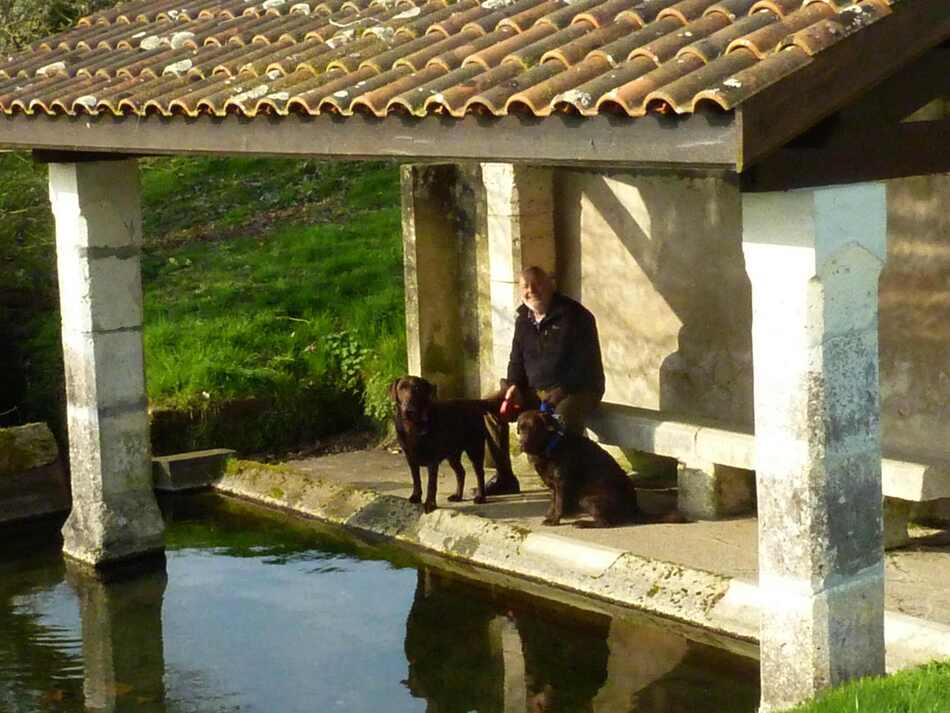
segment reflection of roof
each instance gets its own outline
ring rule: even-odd
[[[75,28],[8,58],[0,67],[0,111],[6,114],[225,115],[354,113],[464,116],[470,114],[547,116],[553,112],[639,116],[653,111],[686,114],[705,103],[728,111],[765,88],[813,63],[823,51],[892,14],[887,0],[482,0],[310,0],[143,0],[86,18]]]

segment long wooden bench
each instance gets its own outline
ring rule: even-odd
[[[755,503],[755,439],[752,433],[731,429],[710,421],[685,421],[668,418],[653,411],[604,403],[592,418],[589,430],[595,439],[603,443],[673,458],[678,462],[678,499],[681,512],[694,519],[716,519],[753,511]],[[912,504],[950,497],[950,462],[919,463],[885,457],[882,461],[883,493],[885,497],[885,540],[888,547],[900,546],[908,541],[907,526]]]

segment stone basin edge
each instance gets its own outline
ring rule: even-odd
[[[521,578],[704,629],[712,633],[758,644],[760,602],[757,587],[752,583],[659,560],[646,558],[627,551],[578,541],[444,508],[427,514],[404,498],[326,480],[285,466],[279,467],[242,461],[210,484],[217,492],[414,547],[450,560],[460,561]],[[892,611],[884,613],[888,672],[950,657],[950,626]]]

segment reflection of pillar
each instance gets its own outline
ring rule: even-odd
[[[636,694],[678,667],[687,653],[688,643],[684,637],[672,635],[657,628],[615,618],[611,623],[608,638],[609,657],[606,681],[592,702],[593,713],[611,713],[631,710]]]
[[[65,554],[95,566],[163,549],[163,523],[153,493],[143,355],[143,323],[140,254],[142,235],[138,169],[135,161],[93,161],[50,165],[49,190],[55,221],[67,401],[73,507],[63,530]]]
[[[759,523],[759,587],[762,595],[761,654],[762,711],[784,710],[824,689],[854,677],[884,673],[884,585],[878,357],[878,278],[886,256],[886,206],[884,186],[870,184],[743,196],[743,248],[752,285],[756,468]]]
[[[125,578],[106,580],[84,568],[72,565],[67,567],[67,580],[77,593],[80,605],[85,679],[84,684],[85,703],[88,711],[107,712],[128,709],[150,713],[164,713],[164,659],[162,629],[162,607],[167,575],[163,564],[150,570],[130,572]]]
[[[489,635],[493,654],[500,654],[503,663],[504,679],[503,693],[504,697],[504,713],[525,713],[527,706],[526,667],[521,637],[515,622],[506,616],[497,616],[489,622]]]

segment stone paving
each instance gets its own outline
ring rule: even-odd
[[[537,531],[547,532],[625,550],[640,556],[702,570],[752,583],[756,581],[757,559],[757,522],[752,516],[721,521],[678,524],[645,524],[598,530],[572,528],[569,522],[555,529],[540,524],[548,503],[548,493],[538,478],[526,470],[526,462],[515,466],[522,483],[522,495],[491,498],[488,504],[476,506],[469,499],[461,503],[449,503],[446,498],[455,489],[454,475],[446,465],[441,469],[438,502],[440,508],[453,509]],[[911,546],[887,554],[887,609],[950,625],[950,531],[914,528]],[[286,465],[312,475],[389,495],[409,497],[411,481],[403,455],[382,449],[372,449],[290,461]],[[658,492],[645,506],[659,508],[671,493]],[[466,484],[466,498],[474,484],[474,475],[469,466]]]

